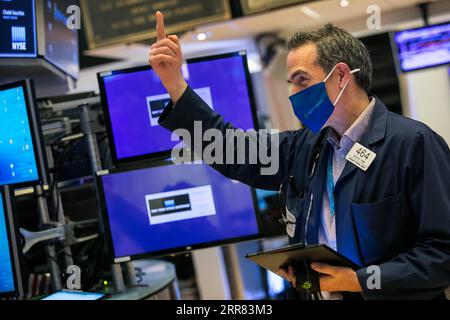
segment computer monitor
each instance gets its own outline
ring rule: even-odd
[[[99,73],[98,76],[103,108],[105,116],[113,163],[118,164],[144,159],[168,156],[173,147],[177,145],[179,141],[171,141],[171,132],[158,125],[158,119],[170,99],[158,76],[149,66]],[[188,83],[204,100],[210,107],[223,116],[224,120],[231,123],[238,128],[246,130],[256,127],[255,107],[247,62],[247,57],[245,51],[188,60],[186,64],[182,69],[184,76]]]
[[[61,70],[69,75],[73,78],[77,79],[79,75],[79,49],[78,30],[67,28],[67,22],[68,16],[66,13],[68,7],[79,4],[77,0],[45,0],[43,5],[44,15],[45,41],[45,58],[51,63]]]
[[[0,86],[0,185],[14,185],[19,186],[36,184],[37,183],[47,184],[44,154],[42,142],[42,133],[37,108],[35,101],[34,88],[31,79]]]
[[[18,239],[18,230],[14,220],[11,190],[6,185],[5,187],[0,187],[0,297],[23,296],[23,283],[21,271],[21,250]]]
[[[0,46],[0,58],[5,57],[24,58],[35,58],[37,54],[36,27],[36,13],[35,0],[0,0],[0,33],[1,37]]]
[[[189,251],[195,249],[219,245],[244,240],[254,239],[260,236],[259,218],[257,212],[254,191],[249,186],[229,179],[205,164],[191,164],[177,165],[168,162],[147,168],[120,169],[97,177],[107,237],[112,250],[114,264],[145,256],[158,256]]]
[[[396,54],[400,70],[404,72],[444,65],[450,63],[450,22],[446,23],[401,31],[395,33],[393,37],[397,50]]]

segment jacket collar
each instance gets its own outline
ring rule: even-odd
[[[379,98],[375,96],[376,102],[374,108],[367,130],[362,139],[359,143],[364,146],[369,147],[381,141],[385,138],[387,126],[387,119],[389,112],[387,108],[384,104]],[[335,189],[337,189],[342,180],[343,180],[357,169],[357,167],[351,163],[347,161],[343,171],[336,184]]]
[[[368,145],[372,145],[384,139],[386,134],[387,122],[389,111],[382,101],[377,97],[375,96],[376,101],[372,116],[369,122],[368,126],[367,131],[362,140],[362,142]]]

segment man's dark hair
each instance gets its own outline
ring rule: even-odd
[[[344,62],[352,69],[362,69],[354,75],[358,85],[368,93],[371,89],[373,68],[370,56],[368,51],[364,44],[359,40],[346,31],[331,24],[327,24],[317,30],[309,32],[299,31],[292,36],[288,43],[288,50],[291,51],[305,44],[310,43],[315,44],[317,51],[317,59],[316,63],[322,67],[326,73],[329,73],[336,64],[340,62]]]

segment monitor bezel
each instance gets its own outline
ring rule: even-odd
[[[22,87],[26,104],[28,117],[32,140],[38,175],[37,179],[10,184],[19,188],[33,186],[37,184],[48,185],[48,174],[46,157],[45,156],[44,141],[40,123],[39,112],[37,106],[33,80],[27,79],[6,84],[0,86],[0,91],[2,91]],[[0,181],[0,187],[2,184]]]
[[[22,270],[23,262],[23,256],[20,244],[19,237],[20,232],[19,227],[14,215],[14,208],[13,189],[8,186],[0,186],[0,192],[5,215],[5,223],[6,227],[12,267],[14,284],[14,291],[8,292],[0,292],[0,298],[23,297],[24,295],[24,286]]]
[[[178,247],[155,251],[134,255],[120,257],[116,257],[115,253],[114,246],[107,207],[104,190],[103,181],[103,177],[110,175],[167,166],[176,165],[170,160],[159,160],[146,165],[141,163],[132,165],[125,168],[116,168],[98,172],[96,176],[96,181],[98,192],[100,208],[104,224],[104,235],[109,248],[107,257],[113,264],[147,258],[152,258],[164,256],[173,256],[192,252],[194,250],[222,246],[247,241],[260,239],[264,237],[262,230],[262,225],[261,216],[257,201],[256,190],[249,186],[251,194],[254,211],[258,232],[252,235],[244,236],[209,242]]]
[[[133,164],[149,160],[160,160],[169,158],[171,154],[171,150],[163,151],[118,159],[109,110],[104,78],[116,75],[153,70],[151,66],[147,65],[145,66],[141,66],[111,71],[99,72],[97,75],[101,100],[101,105],[105,121],[106,130],[111,153],[111,159],[114,166],[119,167],[124,165]],[[186,60],[187,64],[216,60],[239,56],[242,58],[249,98],[250,110],[252,115],[253,127],[257,131],[259,128],[258,119],[253,87],[247,59],[247,52],[243,50],[227,53],[196,58]]]
[[[391,43],[391,47],[393,48],[394,60],[396,64],[397,74],[404,74],[421,70],[423,70],[443,66],[450,65],[450,62],[441,63],[429,65],[411,69],[406,70],[402,68],[401,59],[399,55],[400,53],[398,45],[396,39],[397,34],[407,31],[415,31],[423,29],[427,29],[443,25],[449,25],[450,21],[439,23],[420,27],[401,30],[397,30],[390,33]]]

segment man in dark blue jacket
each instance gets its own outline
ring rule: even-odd
[[[234,165],[214,164],[213,167],[228,177],[256,187],[283,191],[286,201],[286,216],[287,230],[291,243],[302,242],[308,244],[324,243],[361,266],[359,270],[316,263],[310,266],[320,274],[320,289],[328,299],[340,299],[348,293],[361,293],[365,299],[430,299],[443,296],[444,289],[450,285],[450,151],[444,140],[424,124],[389,112],[380,99],[368,95],[372,77],[372,66],[369,54],[362,43],[343,30],[329,24],[313,32],[297,32],[289,42],[287,63],[292,105],[295,113],[306,127],[298,131],[279,133],[278,144],[270,146],[271,152],[279,152],[279,170],[273,175],[260,175],[261,166],[249,163]],[[165,36],[163,16],[157,12],[158,41],[151,47],[150,64],[161,79],[172,100],[160,118],[160,124],[169,130],[184,129],[193,134],[195,121],[201,121],[203,130],[217,129],[224,133],[233,127],[208,107],[186,83],[181,73],[182,55],[177,36]],[[296,274],[292,267],[281,272],[295,286]],[[379,281],[372,278],[378,269]],[[253,143],[251,139],[247,139],[247,147]]]

